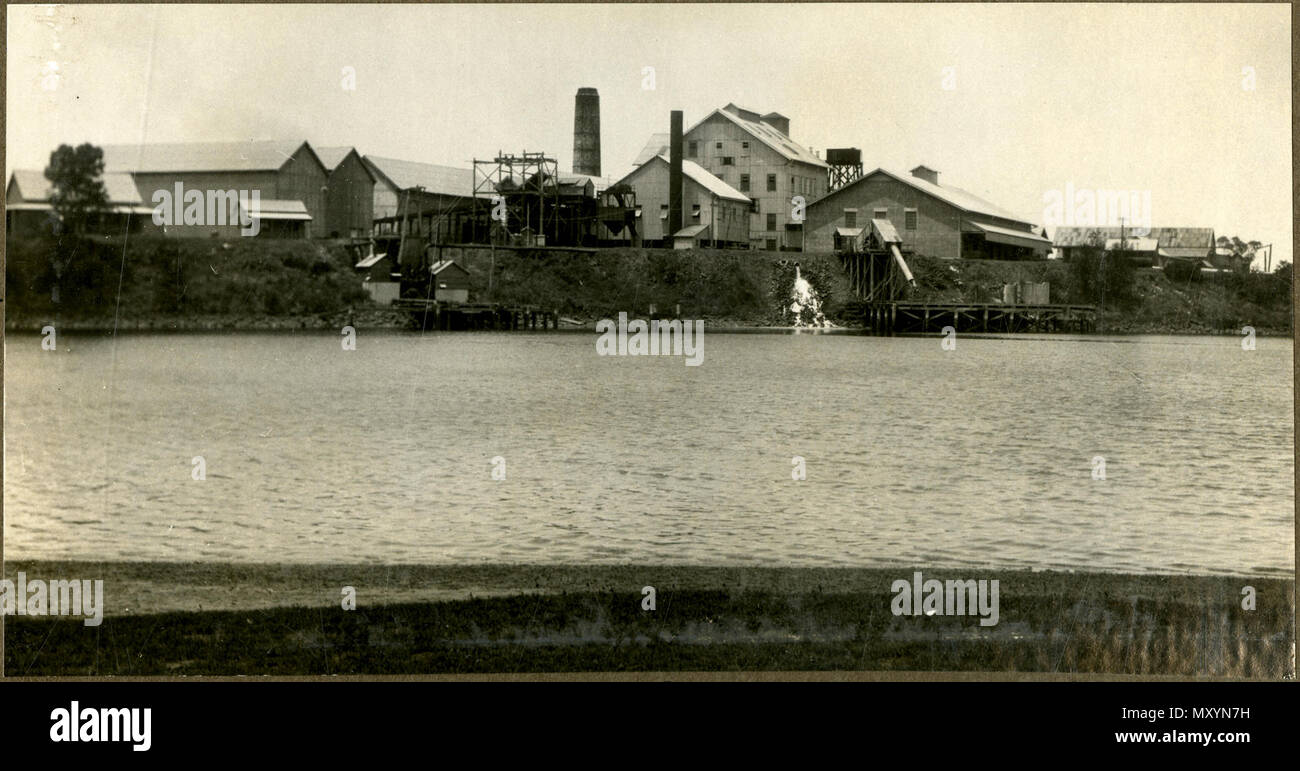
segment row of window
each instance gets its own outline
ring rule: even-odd
[[[904,211],[904,230],[917,230],[917,209],[913,208],[906,208]],[[857,209],[845,209],[844,213],[845,227],[856,227],[857,217]],[[873,210],[872,219],[883,219],[888,220],[888,208],[878,208]]]
[[[699,141],[688,141],[687,146],[687,156],[693,158],[699,157]],[[749,148],[749,141],[741,141],[741,150],[746,152]],[[722,150],[723,144],[720,140],[715,143],[715,150]],[[733,165],[734,159],[730,164],[724,159],[724,165]],[[731,159],[731,156],[727,156],[726,159]]]

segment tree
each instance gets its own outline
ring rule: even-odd
[[[53,185],[50,201],[64,228],[79,235],[84,234],[89,221],[107,208],[107,194],[101,178],[104,166],[102,149],[85,143],[75,148],[63,144],[51,154],[49,166],[45,169],[44,175]]]

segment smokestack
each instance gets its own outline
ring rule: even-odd
[[[599,96],[596,88],[584,87],[578,89],[575,99],[575,113],[573,159],[573,172],[599,177],[601,173],[600,122]]]
[[[670,122],[670,167],[669,190],[669,231],[665,236],[669,238],[683,228],[683,203],[682,199],[683,179],[683,111],[672,111]]]

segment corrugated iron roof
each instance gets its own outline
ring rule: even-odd
[[[385,253],[378,253],[376,254],[372,254],[363,259],[354,266],[357,269],[363,269],[372,267],[388,255]]]
[[[158,173],[214,171],[255,171],[278,170],[300,151],[306,151],[319,160],[307,142],[300,140],[276,141],[171,143],[136,145],[103,145],[105,170],[141,173]]]
[[[673,238],[695,238],[709,229],[709,224],[696,224],[685,227],[673,234]]]
[[[705,188],[718,197],[744,203],[750,203],[750,199],[746,196],[709,172],[694,162],[683,159],[683,174]],[[670,163],[668,155],[661,155],[657,157],[666,164]]]
[[[724,109],[716,109],[684,133],[688,135],[715,116],[720,116],[740,127],[788,159],[825,168],[830,167],[807,148],[799,145],[776,129],[769,125],[758,120],[750,120]]]
[[[258,199],[241,200],[240,205],[250,217],[261,219],[303,220],[312,219],[302,201],[289,199]]]
[[[1052,247],[1052,241],[1029,231],[1021,231],[981,222],[972,222],[976,227],[985,232],[987,239],[997,242],[1040,249],[1046,249]]]
[[[453,196],[472,197],[474,182],[474,170],[366,155],[363,159],[367,164],[400,190],[422,187],[429,193]]]
[[[1057,226],[1053,235],[1053,244],[1058,247],[1076,247],[1092,245],[1102,245],[1111,240],[1118,240],[1121,236],[1121,229],[1126,240],[1134,240],[1134,228],[1130,226],[1121,227],[1117,226]],[[1156,239],[1159,249],[1172,248],[1196,248],[1206,252],[1215,246],[1214,232],[1212,228],[1178,228],[1150,228],[1145,238]]]
[[[1122,240],[1124,250],[1131,252],[1155,252],[1158,248],[1158,239],[1149,237],[1145,238],[1137,238],[1129,236]],[[1116,238],[1106,240],[1105,250],[1111,251],[1119,249],[1121,245],[1121,239]]]
[[[436,275],[453,266],[463,273],[469,274],[467,270],[453,260],[442,260],[432,264],[430,268],[430,273]]]
[[[980,214],[1009,220],[1032,226],[1031,222],[960,188],[950,185],[936,185],[918,177],[881,168],[877,169],[848,184],[830,191],[809,205],[814,205],[851,188],[878,174],[883,174],[971,214]]]
[[[1170,247],[1159,249],[1159,255],[1163,257],[1182,259],[1203,259],[1208,256],[1207,249],[1200,247]]]
[[[48,202],[54,187],[41,171],[18,169],[11,174],[11,183],[16,185],[19,194],[23,202]],[[105,172],[101,177],[110,204],[121,205],[140,205],[144,203],[131,175],[119,172]]]

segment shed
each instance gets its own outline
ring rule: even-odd
[[[431,264],[430,273],[434,299],[441,302],[467,303],[469,291],[471,287],[470,274],[464,267],[451,260],[442,260]]]

